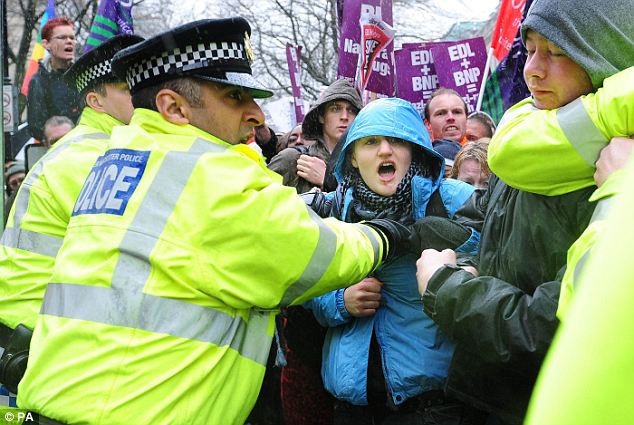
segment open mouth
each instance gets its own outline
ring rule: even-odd
[[[387,181],[392,179],[395,175],[396,174],[396,170],[394,164],[390,162],[387,162],[380,164],[378,168],[378,173],[381,180]]]
[[[458,131],[458,127],[456,126],[450,125],[452,126],[449,126],[445,127],[445,131]]]

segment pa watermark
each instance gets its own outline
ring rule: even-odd
[[[0,425],[8,425],[31,424],[39,424],[39,419],[38,415],[34,413],[27,410],[15,408],[7,407],[0,407]]]

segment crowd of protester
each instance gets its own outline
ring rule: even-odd
[[[7,372],[7,352],[0,363],[2,393],[52,423],[119,423],[133,406],[153,405],[147,417],[167,423],[230,423],[304,425],[382,424],[475,425],[597,423],[607,417],[634,420],[625,379],[602,366],[603,376],[589,372],[597,382],[609,374],[617,402],[584,393],[583,373],[568,365],[597,366],[574,358],[585,333],[581,322],[593,302],[602,268],[597,252],[611,252],[603,233],[627,245],[611,218],[631,199],[634,91],[634,11],[629,1],[534,0],[520,30],[528,55],[523,74],[532,96],[509,109],[499,124],[483,111],[471,111],[459,93],[443,86],[433,92],[422,113],[400,98],[381,98],[365,104],[353,84],[342,78],[325,87],[300,124],[281,134],[268,124],[254,99],[273,95],[252,77],[248,57],[225,72],[195,58],[185,71],[139,72],[154,53],[195,43],[222,42],[230,36],[247,51],[250,25],[242,19],[196,21],[145,41],[137,36],[117,36],[75,61],[72,23],[63,17],[48,21],[42,30],[43,45],[52,53],[31,84],[28,109],[34,136],[49,150],[35,168],[17,160],[5,163],[5,216],[8,220],[0,251],[0,347],[11,352],[19,329],[34,333],[29,364],[22,358],[19,377]],[[127,177],[108,176],[111,156],[138,154]],[[81,372],[116,388],[114,401],[100,404],[101,394],[82,379]],[[97,404],[101,417],[64,407],[76,404],[83,394]],[[187,327],[192,316],[209,320],[203,338]],[[98,207],[114,200],[115,189],[132,192],[121,207]],[[620,363],[632,352],[617,343],[618,335],[608,341]],[[575,393],[591,407],[580,420],[575,414]],[[166,363],[175,363],[175,378],[196,381],[167,384]],[[190,407],[181,401],[196,391],[214,392],[213,404],[197,393]],[[135,316],[136,302],[152,311],[152,321]],[[97,306],[98,290],[122,290]],[[158,322],[182,308],[186,312],[167,326]],[[146,340],[135,340],[128,328],[150,333]],[[121,362],[131,349],[130,376]],[[625,287],[630,282],[613,272],[612,280]],[[155,284],[144,289],[134,273]],[[601,327],[591,326],[595,340],[603,336]],[[96,350],[73,360],[71,352]],[[111,301],[131,296],[123,308]],[[616,287],[605,288],[617,305]],[[132,198],[137,186],[145,198]],[[126,390],[139,392],[138,398],[121,393]],[[263,271],[251,268],[258,257]],[[69,301],[90,306],[72,309]],[[107,73],[92,72],[107,63]],[[160,401],[177,406],[171,413]],[[623,274],[625,265],[610,263]]]

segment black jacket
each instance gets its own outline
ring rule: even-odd
[[[75,87],[68,86],[63,78],[63,72],[53,70],[49,72],[41,61],[38,70],[29,83],[27,111],[27,120],[29,124],[29,129],[32,136],[41,141],[44,139],[44,125],[47,120],[53,116],[66,116],[76,123],[81,113],[79,105],[80,96]]]
[[[565,267],[568,248],[581,234],[589,222],[594,206],[587,201],[595,186],[560,196],[550,197],[519,191],[508,186],[492,175],[487,192],[477,192],[457,214],[466,225],[482,225],[478,278],[456,267],[446,266],[434,273],[424,296],[425,310],[434,320],[456,343],[456,350],[450,366],[446,390],[448,394],[463,400],[478,408],[494,413],[508,423],[522,423],[530,396],[538,371],[558,325],[556,314],[561,280]]]

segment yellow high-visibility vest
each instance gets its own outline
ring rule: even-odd
[[[55,144],[30,170],[20,188],[8,218],[7,225],[0,241],[0,322],[12,328],[21,323],[33,330],[42,301],[45,289],[50,279],[56,257],[65,235],[73,206],[85,179],[97,159],[106,149],[108,138],[114,126],[123,124],[109,115],[86,107],[83,111],[78,125]]]
[[[33,336],[29,366],[19,387],[18,406],[66,423],[115,424],[243,424],[258,396],[274,328],[274,316],[281,306],[301,303],[312,297],[359,281],[378,266],[385,248],[379,234],[368,226],[318,218],[291,188],[282,186],[280,176],[267,169],[261,156],[245,145],[232,146],[193,126],[171,124],[155,112],[137,108],[130,125],[114,129],[108,149],[96,162],[77,200]]]

